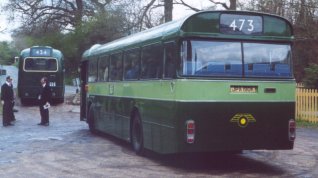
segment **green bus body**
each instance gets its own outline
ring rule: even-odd
[[[100,131],[134,143],[134,118],[140,118],[141,122],[139,140],[141,147],[163,154],[186,152],[198,152],[231,151],[261,149],[292,149],[294,142],[290,122],[294,121],[295,107],[295,81],[293,77],[290,47],[293,39],[293,33],[290,23],[281,17],[261,13],[233,11],[207,11],[197,13],[183,19],[158,26],[152,29],[129,36],[104,45],[95,45],[84,53],[81,68],[81,120],[86,120],[92,131]],[[130,61],[129,56],[137,56],[139,69],[138,77],[133,79],[126,76],[125,61]],[[147,50],[152,44],[162,61],[148,69],[156,69],[157,77],[152,77],[153,70],[145,71],[143,67],[152,64]],[[174,60],[176,65],[171,76],[169,72],[169,59],[167,44],[172,44],[175,54]],[[119,63],[116,72],[120,71],[119,78],[113,77],[112,65],[116,60],[120,60],[124,63]],[[261,54],[269,54],[267,62],[260,58]],[[243,21],[248,23],[245,29]]]
[[[46,46],[33,46],[33,47],[22,50],[19,59],[18,84],[18,94],[23,104],[29,101],[36,101],[41,90],[41,85],[40,81],[42,77],[47,77],[52,91],[52,102],[60,103],[64,101],[65,84],[64,83],[64,59],[63,54],[59,50]],[[32,50],[36,50],[46,50],[51,53],[47,55],[42,55],[32,54]]]

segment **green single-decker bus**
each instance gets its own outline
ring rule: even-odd
[[[48,77],[48,85],[51,87],[52,93],[51,101],[55,103],[60,103],[64,101],[65,84],[64,83],[64,75],[65,71],[64,66],[64,59],[63,55],[61,51],[48,46],[33,46],[33,47],[22,50],[20,56],[18,60],[19,61],[18,80],[18,95],[21,100],[22,104],[32,103],[36,103],[40,92],[42,87],[40,81],[42,77]]]
[[[84,52],[80,67],[81,71],[81,109],[80,118],[88,123],[91,132],[101,132],[130,142],[136,154],[142,154],[145,149],[162,154],[227,151],[232,152],[263,149],[272,150],[285,150],[293,148],[295,137],[295,81],[293,73],[292,49],[293,33],[292,26],[288,20],[278,16],[262,13],[243,11],[203,11],[191,15],[179,20],[173,21],[102,45],[96,44]]]

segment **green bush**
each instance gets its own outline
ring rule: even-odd
[[[304,76],[303,82],[306,88],[318,88],[318,64],[315,64],[311,63],[309,67],[304,69],[305,73],[305,78]]]
[[[296,127],[301,128],[311,128],[318,129],[318,123],[314,123],[307,121],[305,121],[297,119],[296,122]]]
[[[66,76],[65,79],[65,85],[73,85],[72,79],[74,79],[72,77],[68,76]]]

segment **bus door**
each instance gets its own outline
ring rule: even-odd
[[[80,120],[83,121],[87,120],[87,88],[88,72],[88,61],[85,61],[81,63],[80,68],[80,80],[81,80],[80,85],[81,93],[80,91],[81,96],[80,107]]]

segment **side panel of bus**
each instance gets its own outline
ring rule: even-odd
[[[121,138],[127,141],[130,141],[130,124],[132,116],[138,112],[142,120],[143,125],[144,147],[157,152],[174,152],[177,148],[176,144],[177,136],[177,132],[176,128],[177,123],[176,116],[176,103],[173,99],[175,96],[173,85],[175,85],[173,81],[165,80],[167,81],[158,81],[150,83],[141,81],[139,82],[127,82],[91,83],[89,85],[89,102],[91,102],[94,109],[95,123],[95,129],[102,132]],[[147,99],[139,94],[152,95],[156,93],[161,96],[156,99]],[[134,95],[136,97],[130,97]]]

